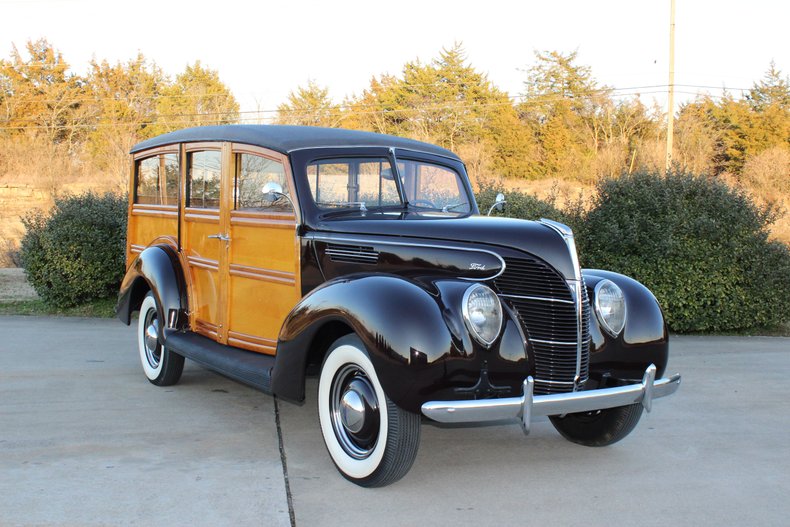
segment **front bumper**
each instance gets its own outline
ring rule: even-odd
[[[432,401],[424,403],[421,408],[423,415],[436,421],[446,423],[487,422],[505,420],[520,419],[525,433],[529,433],[531,418],[538,416],[547,416],[599,410],[641,403],[647,412],[651,411],[653,399],[670,395],[676,391],[681,381],[680,374],[655,380],[656,368],[652,363],[646,370],[641,384],[637,384],[592,390],[549,395],[533,395],[534,381],[531,375],[523,382],[524,395],[520,397],[454,401]]]

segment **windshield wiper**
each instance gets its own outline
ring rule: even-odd
[[[317,202],[316,204],[320,206],[332,206],[336,207],[351,206],[358,206],[358,210],[363,212],[367,212],[368,210],[364,201],[340,201],[338,202]]]
[[[460,202],[458,203],[453,204],[449,205],[445,205],[442,209],[442,212],[448,212],[455,208],[466,205],[468,205],[468,202]]]

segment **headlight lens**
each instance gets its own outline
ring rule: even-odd
[[[624,327],[626,316],[626,308],[624,296],[622,291],[616,284],[609,280],[604,279],[596,285],[594,292],[594,302],[596,315],[604,328],[611,336],[616,337],[620,334]]]
[[[487,347],[491,345],[499,334],[502,324],[502,309],[500,301],[496,294],[489,288],[481,284],[477,284],[468,288],[464,295],[462,309],[465,322],[471,334],[482,344]]]

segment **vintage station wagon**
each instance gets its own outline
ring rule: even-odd
[[[421,417],[447,423],[518,420],[526,433],[534,416],[545,416],[569,440],[589,446],[609,445],[628,435],[655,398],[675,392],[681,376],[663,377],[668,357],[668,335],[660,307],[651,292],[633,279],[609,271],[580,269],[571,229],[552,220],[528,221],[480,215],[462,161],[451,151],[409,139],[356,131],[307,127],[238,125],[187,129],[140,142],[132,151],[126,273],[119,295],[118,317],[127,324],[138,310],[139,353],[146,377],[157,386],[178,383],[186,358],[270,394],[297,402],[305,400],[305,376],[318,374],[319,423],[329,455],[344,477],[362,486],[384,486],[401,478],[411,467],[419,445]]]

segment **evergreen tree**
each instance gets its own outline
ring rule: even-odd
[[[306,87],[300,87],[289,93],[287,102],[279,105],[276,120],[277,124],[306,125],[311,126],[334,127],[338,126],[342,119],[341,110],[332,103],[328,88],[320,86],[311,79]]]
[[[203,67],[198,60],[192,65],[187,65],[185,71],[177,76],[174,82],[163,89],[157,105],[158,118],[156,130],[159,134],[191,126],[231,124],[239,120],[239,106],[230,90],[220,79],[217,71]]]

